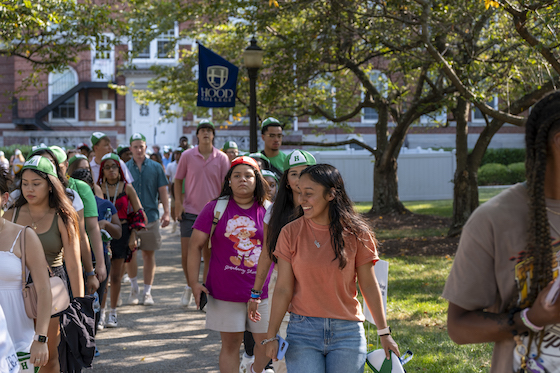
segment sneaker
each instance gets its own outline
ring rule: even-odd
[[[121,307],[122,305],[122,300],[120,295],[119,293],[119,297],[117,303],[117,307]]]
[[[139,304],[139,290],[137,289],[131,289],[131,290],[127,303],[132,305],[136,305]]]
[[[239,373],[252,373],[251,370],[251,365],[253,364],[254,360],[254,356],[249,356],[245,353],[244,352],[239,369]]]
[[[192,288],[185,288],[185,289],[181,297],[181,305],[188,307],[189,307],[194,299],[192,293]]]
[[[118,325],[117,319],[117,315],[115,314],[109,314],[108,320],[107,321],[105,325],[108,328],[116,328]]]
[[[154,305],[154,301],[150,293],[146,293],[148,294],[144,294],[143,301],[143,305],[145,306],[149,306]]]
[[[122,278],[121,283],[128,284],[132,283],[131,282],[128,274],[126,272]]]
[[[270,368],[265,369],[263,372],[266,373],[275,373],[274,369]]]
[[[106,316],[105,312],[102,312],[100,316],[100,319],[98,323],[98,327],[97,329],[98,331],[102,331],[104,329],[106,321]]]
[[[171,233],[175,233],[177,229],[177,222],[175,221],[170,225],[172,226]]]

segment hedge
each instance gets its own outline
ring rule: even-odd
[[[481,166],[488,164],[497,164],[508,165],[525,161],[525,149],[509,148],[500,148],[498,149],[487,149],[485,153],[481,162]]]
[[[1,151],[4,151],[5,155],[5,157],[9,160],[14,153],[16,149],[20,149],[21,150],[24,157],[26,157],[29,153],[31,151],[32,147],[31,145],[25,145],[15,144],[13,145],[1,147],[0,148]]]
[[[524,181],[525,179],[525,166],[523,162],[517,162],[507,166],[502,164],[494,163],[487,164],[479,168],[478,173],[478,185],[482,186],[489,185],[509,185]]]

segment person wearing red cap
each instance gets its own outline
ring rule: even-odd
[[[207,295],[208,301],[206,317],[206,328],[220,332],[222,343],[219,360],[220,370],[223,372],[239,366],[239,350],[246,327],[252,332],[256,342],[255,353],[254,372],[262,372],[269,359],[265,358],[264,347],[259,343],[264,339],[268,324],[268,294],[266,285],[263,292],[252,294],[251,289],[255,279],[256,269],[263,242],[263,221],[266,210],[264,206],[267,195],[266,183],[255,160],[249,157],[244,156],[234,159],[226,176],[220,198],[227,198],[227,206],[217,224],[213,224],[214,212],[218,199],[207,203],[195,221],[188,252],[188,280],[191,285],[196,304],[200,308],[200,297],[203,291]],[[199,282],[199,275],[201,252],[210,238],[211,254],[208,274],[204,285]],[[246,305],[250,298],[260,303],[261,321],[249,322]]]

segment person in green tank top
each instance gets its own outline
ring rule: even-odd
[[[47,261],[52,270],[53,274],[62,278],[65,283],[68,279],[74,297],[84,297],[84,287],[80,254],[78,235],[78,217],[70,199],[67,194],[63,185],[58,178],[54,164],[47,158],[36,155],[27,160],[23,166],[19,197],[16,201],[13,209],[7,211],[4,218],[19,224],[32,227],[36,232],[43,247]],[[56,317],[50,320],[47,336],[48,340],[49,360],[47,364],[41,368],[41,372],[58,373],[60,369],[58,358],[58,345],[60,341],[60,319]],[[62,265],[63,257],[65,261],[67,276]]]

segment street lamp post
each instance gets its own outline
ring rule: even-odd
[[[257,106],[256,85],[258,74],[258,70],[263,66],[263,55],[264,51],[258,46],[255,38],[253,37],[250,42],[250,44],[245,50],[243,56],[244,60],[244,64],[247,69],[250,83],[250,103],[249,107],[250,127],[250,152],[252,153],[257,152]]]

